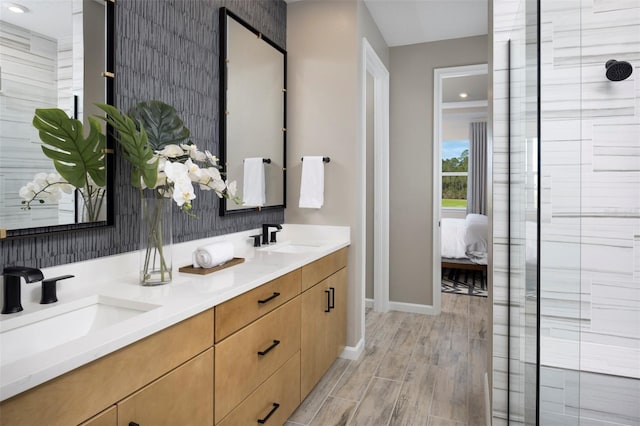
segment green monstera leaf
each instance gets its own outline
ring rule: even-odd
[[[135,123],[132,119],[115,107],[105,104],[95,104],[108,114],[103,119],[117,131],[115,138],[123,149],[123,157],[132,165],[131,182],[134,187],[141,188],[143,182],[146,187],[153,188],[157,181],[157,173],[158,163],[154,159],[154,153],[151,148],[144,128],[138,130]]]
[[[168,145],[174,144],[177,145],[189,143],[190,130],[184,126],[182,121],[173,107],[157,100],[153,100],[145,102],[140,102],[128,112],[128,115],[142,126],[146,132],[150,146],[155,151],[159,151]]]
[[[52,160],[58,173],[72,185],[77,188],[83,188],[87,182],[87,174],[99,187],[104,187],[106,183],[105,161],[103,149],[105,148],[105,137],[101,132],[100,123],[93,117],[89,117],[90,132],[88,136],[84,138],[83,126],[81,122],[68,116],[64,111],[56,108],[50,109],[36,109],[33,124],[39,132],[39,136],[43,143],[42,148],[45,155]]]

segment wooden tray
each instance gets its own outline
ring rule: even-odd
[[[219,271],[242,263],[246,260],[243,258],[238,258],[236,257],[221,265],[216,266],[211,268],[195,268],[191,265],[181,267],[177,270],[180,272],[204,275]]]

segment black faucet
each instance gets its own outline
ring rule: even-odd
[[[269,244],[269,228],[275,228],[278,230],[271,233],[271,242],[276,242],[276,232],[279,232],[278,231],[282,229],[282,225],[278,224],[263,224],[262,227],[262,245]]]
[[[5,267],[2,274],[4,277],[4,305],[2,310],[2,314],[16,313],[23,310],[21,303],[21,282],[20,278],[24,278],[26,283],[31,283],[43,280],[44,277],[42,273],[39,269],[19,266],[13,266],[9,267]]]

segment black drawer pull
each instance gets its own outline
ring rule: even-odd
[[[259,356],[263,356],[265,355],[281,343],[280,342],[279,340],[273,340],[273,344],[269,346],[269,347],[262,351],[257,352],[257,353]]]
[[[265,424],[268,420],[277,410],[280,406],[281,405],[277,403],[273,403],[272,408],[268,414],[262,419],[259,419],[257,420],[258,424]]]
[[[132,421],[133,422],[129,422],[128,426],[141,426],[137,423]]]
[[[264,304],[278,297],[281,294],[278,292],[274,292],[273,295],[267,298],[262,300],[258,300],[259,305],[260,304]]]
[[[331,295],[331,299],[330,306],[329,304],[330,309],[334,309],[335,307],[335,289],[334,287],[330,287]]]
[[[325,290],[325,292],[327,295],[327,307],[324,312],[330,312],[331,308],[331,294],[330,290]]]

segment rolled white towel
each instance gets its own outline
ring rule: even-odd
[[[194,267],[211,268],[222,264],[232,259],[234,255],[233,248],[233,244],[229,242],[220,242],[197,248],[194,253],[193,260]]]

